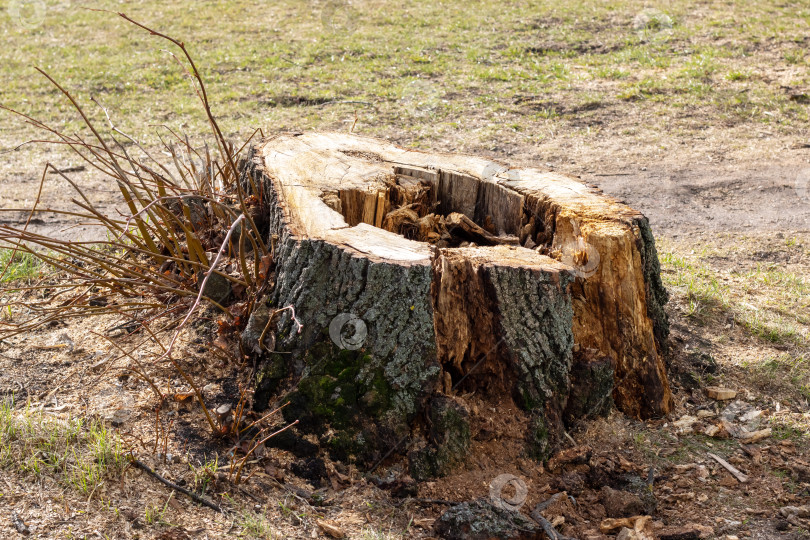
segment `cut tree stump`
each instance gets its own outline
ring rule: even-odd
[[[461,394],[511,398],[527,415],[526,438],[535,455],[546,456],[565,426],[610,409],[611,400],[626,414],[644,419],[668,414],[672,400],[662,357],[668,329],[656,250],[647,219],[642,214],[568,176],[534,169],[512,169],[500,163],[474,156],[429,153],[405,149],[380,140],[341,133],[283,134],[258,142],[242,165],[242,186],[260,198],[262,211],[256,220],[268,228],[276,267],[276,287],[266,301],[271,308],[294,306],[301,332],[285,311],[278,321],[277,354],[265,355],[257,381],[256,408],[287,398],[286,417],[299,420],[335,455],[371,465],[390,452],[420,446],[410,463],[425,476],[446,472],[469,445],[468,408]],[[255,309],[249,328],[264,328],[270,308]],[[414,424],[424,424],[424,440],[416,441]],[[247,333],[242,342],[256,341],[256,335]],[[444,447],[459,450],[447,456]]]

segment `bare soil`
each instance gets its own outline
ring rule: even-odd
[[[132,468],[89,501],[43,477],[33,483],[28,476],[12,472],[3,477],[3,505],[19,514],[39,537],[90,537],[97,531],[115,538],[211,538],[250,534],[249,519],[263,519],[279,535],[298,538],[324,536],[316,522],[326,518],[354,537],[431,537],[433,522],[450,504],[488,496],[490,482],[502,473],[515,474],[525,481],[529,492],[524,511],[562,490],[576,503],[553,506],[545,513],[549,519],[566,517],[559,529],[578,538],[600,538],[599,523],[606,515],[602,485],[626,490],[631,482],[649,485],[657,504],[652,513],[656,531],[695,523],[711,527],[716,538],[727,534],[745,538],[800,538],[807,530],[785,521],[778,508],[810,502],[810,482],[795,467],[810,460],[806,431],[791,426],[806,426],[808,407],[744,368],[746,362],[784,351],[784,346],[762,342],[739,328],[729,329],[720,322],[696,325],[676,299],[668,308],[673,328],[669,367],[678,406],[671,418],[647,422],[633,421],[616,412],[606,419],[586,422],[571,431],[572,441],[590,456],[585,461],[561,465],[551,471],[523,456],[521,416],[510,404],[487,403],[472,395],[457,397],[492,411],[490,423],[473,426],[473,456],[456,474],[419,485],[415,497],[399,498],[388,480],[401,478],[405,463],[392,463],[368,478],[340,464],[326,463],[326,478],[299,478],[294,455],[269,448],[249,464],[248,479],[237,486],[222,472],[212,479],[207,494],[234,509],[227,517],[195,506],[183,496],[175,496],[143,473]],[[779,249],[779,238],[807,229],[810,204],[799,197],[795,182],[804,167],[799,159],[775,167],[760,163],[682,164],[673,159],[652,165],[620,164],[608,169],[595,160],[589,165],[559,167],[646,212],[657,234],[685,249],[719,237],[751,247],[748,257],[716,262],[721,267],[738,268],[768,260],[793,267],[807,263]],[[125,374],[126,357],[93,370],[92,366],[112,352],[108,342],[89,332],[86,321],[69,321],[0,344],[0,393],[39,404],[55,418],[89,414],[104,417],[121,408],[128,412],[119,432],[156,471],[178,483],[194,483],[193,469],[229,450],[210,436],[199,407],[174,407],[156,420],[154,395],[145,383]],[[692,430],[680,430],[672,421],[700,410],[718,413],[726,406],[704,396],[699,353],[710,355],[718,364],[714,379],[739,390],[742,401],[763,412],[764,423],[773,427],[775,435],[747,447],[735,440],[711,438],[700,433],[713,419],[704,417]],[[212,405],[231,400],[249,371],[214,358],[196,332],[188,335],[186,368],[205,390]],[[5,163],[8,181],[0,189],[3,205],[29,206],[40,177]],[[169,366],[155,366],[153,374],[160,385],[179,393],[190,390]],[[76,235],[71,223],[50,221],[46,215],[32,226],[47,234]],[[743,485],[706,455],[710,451],[725,457],[751,478]],[[92,197],[112,209],[116,193],[102,182],[90,181]],[[155,448],[155,421],[170,431],[166,447],[174,462],[167,462]],[[66,195],[54,188],[44,190],[44,203],[64,207]],[[43,350],[67,335],[74,350]],[[166,509],[158,522],[146,522],[146,508]],[[118,320],[93,321],[94,332],[102,333]],[[116,338],[121,347],[135,348],[138,337]],[[7,522],[0,525],[0,537],[15,537]],[[529,148],[506,159],[524,161]],[[25,214],[3,216],[21,223]]]

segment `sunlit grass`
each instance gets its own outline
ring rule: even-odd
[[[19,252],[14,253],[13,249],[0,249],[0,275],[5,269],[5,273],[0,279],[0,283],[6,283],[21,280],[29,280],[37,276],[41,272],[42,266],[41,262],[35,257],[28,253]]]
[[[246,134],[253,129],[342,129],[359,117],[357,129],[370,134],[389,134],[394,126],[420,145],[441,140],[447,131],[463,130],[481,121],[478,98],[491,95],[495,106],[483,109],[484,114],[508,114],[524,133],[570,128],[584,95],[598,90],[615,107],[637,107],[634,100],[671,118],[666,124],[644,126],[668,134],[678,127],[677,109],[700,104],[708,121],[731,114],[740,121],[775,122],[766,112],[778,111],[780,125],[800,125],[807,114],[806,108],[790,100],[778,83],[754,74],[806,64],[805,50],[796,46],[804,37],[808,10],[770,2],[706,4],[693,0],[670,3],[655,10],[639,0],[618,0],[597,4],[586,2],[513,4],[489,1],[476,3],[474,10],[463,0],[391,4],[382,0],[311,2],[277,0],[259,5],[218,1],[193,4],[148,2],[126,4],[126,13],[167,33],[183,38],[200,65],[219,121],[227,134]],[[7,15],[8,0],[0,2],[0,102],[36,116],[48,117],[68,131],[79,127],[78,118],[62,106],[62,99],[31,66],[43,66],[81,98],[91,93],[109,108],[114,118],[128,120],[120,129],[152,144],[152,124],[165,122],[195,137],[208,129],[183,73],[162,50],[163,44],[107,14],[81,9],[71,2],[47,1],[42,22],[25,26]],[[414,78],[425,80],[453,104],[426,115],[408,115],[409,101],[400,99]],[[513,97],[527,93],[560,101],[562,113],[536,115]],[[26,138],[27,127],[11,123],[4,131],[5,144]],[[91,104],[86,111],[99,124],[107,123],[102,111]],[[94,7],[122,10],[118,2],[100,0]],[[796,71],[794,86],[808,83],[807,75]],[[775,60],[769,52],[776,46],[782,51]],[[471,144],[486,140],[471,134]]]
[[[76,418],[63,419],[52,416],[31,407],[15,407],[12,400],[0,400],[0,469],[13,470],[21,474],[36,478],[47,476],[54,478],[62,485],[74,489],[85,496],[92,496],[107,480],[120,474],[127,462],[121,440],[99,421]]]
[[[780,395],[789,395],[792,399],[810,401],[810,283],[802,265],[754,262],[749,256],[758,248],[799,261],[808,254],[799,238],[791,237],[784,240],[782,246],[772,242],[766,247],[758,246],[759,240],[740,238],[733,244],[722,238],[703,244],[690,243],[688,247],[662,240],[660,254],[663,281],[673,294],[673,302],[686,317],[717,332],[718,340],[736,325],[742,327],[749,336],[767,345],[772,345],[786,352],[766,355],[756,360],[746,360],[742,366],[759,386]],[[730,261],[719,267],[714,260]]]

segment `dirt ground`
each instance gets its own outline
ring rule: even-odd
[[[494,411],[492,424],[473,426],[473,457],[456,474],[419,485],[416,493],[401,499],[393,481],[404,470],[401,462],[367,477],[339,464],[327,463],[324,477],[303,478],[292,454],[271,448],[248,464],[248,479],[237,485],[226,478],[227,467],[212,474],[207,493],[232,509],[226,516],[195,506],[136,469],[127,469],[118,480],[86,499],[45,476],[33,482],[28,474],[5,473],[0,488],[5,517],[13,509],[39,538],[217,538],[235,536],[310,538],[324,536],[323,519],[356,538],[431,538],[433,521],[452,504],[488,496],[490,481],[502,474],[513,474],[525,480],[528,492],[524,511],[562,490],[573,498],[549,508],[544,514],[566,534],[579,538],[603,538],[599,528],[612,499],[602,486],[640,494],[641,508],[631,501],[629,513],[651,513],[656,534],[675,534],[700,524],[703,537],[774,538],[807,537],[807,522],[780,514],[779,508],[807,504],[810,498],[807,397],[746,369],[747,362],[786,352],[786,345],[761,340],[739,327],[717,319],[699,323],[687,316],[687,299],[676,295],[668,307],[673,329],[669,368],[678,407],[670,418],[646,422],[632,421],[615,412],[608,418],[584,423],[570,432],[575,458],[550,470],[522,456],[520,414],[507,404],[482,403],[475,395],[458,397]],[[654,163],[642,161],[618,162],[612,156],[557,166],[648,214],[659,240],[680,254],[714,242],[734,244],[742,255],[717,264],[736,269],[757,266],[764,259],[788,270],[808,268],[810,202],[802,188],[803,161],[797,155],[774,166],[762,161],[687,162],[672,155]],[[195,470],[229,449],[211,441],[198,406],[176,407],[155,420],[154,397],[146,384],[121,372],[127,358],[92,367],[111,353],[108,342],[88,332],[85,322],[69,321],[30,335],[17,337],[0,344],[0,393],[38,404],[45,414],[58,418],[89,414],[105,418],[124,408],[128,414],[117,430],[157,472],[178,483],[194,484]],[[247,374],[238,367],[213,358],[197,334],[190,334],[185,367],[199,382],[214,405],[230,400]],[[702,432],[716,423],[730,402],[717,402],[705,396],[704,387],[710,382],[739,390],[740,408],[759,413],[758,427],[770,426],[774,433],[761,441],[747,445],[732,437],[709,437]],[[30,205],[40,176],[6,161],[0,198],[22,208]],[[179,394],[190,389],[166,366],[153,371],[159,385]],[[75,224],[45,220],[33,225],[46,234],[76,235]],[[115,199],[113,191],[91,180],[89,195],[111,208]],[[719,454],[750,478],[743,485],[707,454]],[[525,147],[494,157],[526,164],[535,148]],[[169,432],[165,453],[155,450],[155,421]],[[46,204],[65,205],[64,193],[55,188],[44,191]],[[0,525],[0,537],[16,538],[6,517]],[[115,324],[114,319],[93,322],[97,333]],[[795,235],[799,248],[786,248],[780,238]],[[119,347],[136,347],[137,337],[120,339]],[[71,349],[46,349],[56,343],[65,343],[68,336]],[[25,220],[23,212],[3,219]],[[694,416],[692,426],[677,422]]]

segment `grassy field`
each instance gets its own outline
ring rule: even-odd
[[[803,140],[807,132],[809,7],[805,2],[669,2],[663,11],[649,8],[646,2],[624,0],[601,2],[462,1],[393,3],[376,0],[306,2],[283,0],[270,3],[210,1],[168,4],[156,2],[2,1],[0,23],[0,102],[70,129],[79,125],[60,95],[32,68],[39,65],[76,94],[102,126],[104,114],[88,100],[92,94],[108,107],[118,128],[147,141],[156,124],[167,124],[195,136],[206,128],[182,70],[164,50],[167,44],[107,13],[88,11],[84,7],[121,10],[156,29],[185,40],[203,70],[217,114],[228,133],[245,135],[259,126],[266,130],[325,128],[356,131],[393,136],[409,144],[497,150],[512,145],[541,145],[560,138],[596,145],[605,134],[635,142],[654,151],[677,148],[678,142],[705,138],[710,128],[735,133],[739,149],[762,133]],[[3,142],[7,145],[31,134],[3,114]]]

